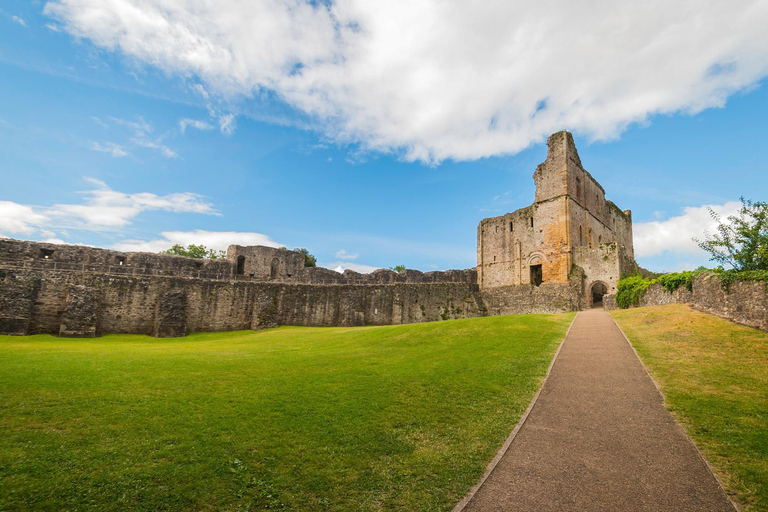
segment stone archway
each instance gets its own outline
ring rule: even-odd
[[[590,303],[593,308],[601,308],[603,304],[603,296],[608,293],[608,286],[604,282],[600,281],[596,281],[591,285],[589,294],[590,298]]]

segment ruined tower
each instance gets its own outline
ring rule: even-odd
[[[535,200],[532,205],[501,216],[482,220],[478,227],[478,284],[482,290],[492,292],[506,287],[527,286],[548,288],[547,297],[556,296],[558,286],[565,293],[575,294],[573,307],[586,307],[598,302],[604,293],[615,293],[617,283],[622,273],[635,268],[633,248],[631,214],[629,210],[622,211],[613,203],[605,199],[605,192],[601,185],[583,168],[571,134],[564,130],[549,137],[547,160],[539,165],[533,175],[536,187]]]

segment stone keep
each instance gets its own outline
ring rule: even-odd
[[[583,168],[571,134],[562,130],[549,137],[547,160],[538,166],[533,176],[536,187],[535,201],[532,205],[502,216],[484,219],[478,226],[477,239],[478,283],[481,290],[492,293],[494,289],[512,286],[531,285],[535,287],[555,283],[569,283],[581,279],[577,285],[582,295],[580,302],[584,305],[590,305],[601,300],[603,294],[615,292],[617,283],[622,273],[637,268],[634,261],[631,211],[619,209],[614,203],[605,199],[605,192],[601,185]]]

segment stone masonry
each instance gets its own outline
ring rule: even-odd
[[[603,295],[614,292],[621,274],[636,269],[634,260],[631,211],[619,209],[614,203],[605,199],[605,191],[595,179],[583,168],[571,134],[564,131],[549,136],[547,160],[539,165],[533,176],[536,186],[535,200],[532,205],[502,216],[482,220],[478,227],[478,285],[490,302],[499,297],[508,297],[507,305],[498,305],[498,312],[511,312],[519,310],[541,310],[541,307],[530,307],[531,303],[548,304],[550,310],[579,309],[600,301]],[[527,292],[522,292],[518,287],[528,285]]]
[[[478,269],[431,272],[378,270],[370,274],[305,267],[303,253],[267,247],[230,245],[225,259],[207,260],[157,254],[121,252],[95,248],[0,239],[0,334],[24,335],[43,333],[72,337],[91,337],[109,333],[138,333],[161,337],[183,336],[191,332],[265,328],[279,325],[344,326],[399,324],[499,314],[572,311],[586,307],[613,291],[622,271],[634,267],[630,211],[622,211],[604,197],[603,188],[583,169],[570,133],[560,131],[549,138],[548,158],[535,171],[536,197],[533,205],[500,217],[483,220],[478,228]]]

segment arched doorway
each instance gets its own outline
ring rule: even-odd
[[[270,277],[271,279],[275,279],[278,275],[279,271],[279,259],[275,257],[275,258],[272,259],[270,267]]]
[[[591,302],[593,308],[602,307],[603,303],[603,296],[607,294],[608,288],[606,284],[602,282],[598,281],[593,284],[590,290]]]

